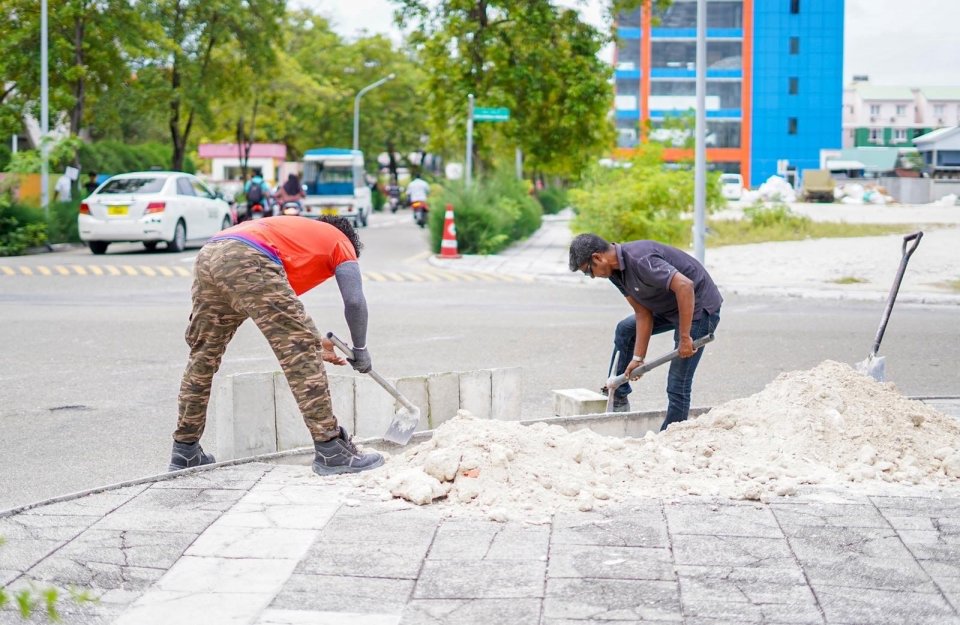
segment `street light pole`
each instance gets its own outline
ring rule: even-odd
[[[353,151],[359,150],[359,127],[360,105],[360,100],[363,95],[369,91],[395,78],[395,74],[393,73],[361,89],[357,94],[355,98],[354,107],[353,136]]]
[[[693,233],[695,256],[699,262],[703,263],[705,258],[705,216],[706,194],[706,117],[705,113],[706,97],[706,0],[697,0],[696,74],[695,163],[694,217],[694,229]]]
[[[48,151],[47,139],[49,130],[48,105],[48,24],[47,0],[41,0],[41,109],[40,113],[41,117],[40,123],[41,129],[40,145],[41,157],[41,204],[46,214],[49,210],[49,194]]]

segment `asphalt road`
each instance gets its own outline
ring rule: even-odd
[[[187,352],[183,337],[189,311],[190,270],[197,246],[179,254],[147,253],[139,245],[123,244],[96,258],[84,249],[0,260],[0,509],[66,493],[160,472],[166,466],[176,414],[177,392]],[[394,215],[376,215],[362,235],[366,247],[361,256],[370,313],[369,343],[375,367],[386,377],[517,365],[524,369],[523,417],[549,416],[553,389],[577,387],[597,388],[606,377],[613,325],[629,311],[614,288],[604,284],[541,284],[453,275],[437,278],[427,263],[427,233],[414,227],[407,211]],[[694,405],[709,406],[758,391],[781,371],[808,368],[827,358],[852,363],[866,357],[882,310],[880,304],[815,300],[766,300],[729,297],[724,305],[717,340],[705,353],[694,388]],[[904,305],[895,309],[881,352],[887,356],[889,376],[906,395],[960,395],[958,308]],[[241,328],[226,354],[221,373],[277,369],[278,365],[259,331],[249,321]],[[304,302],[320,328],[347,335],[336,284],[325,284],[304,296]],[[631,400],[635,409],[659,409],[665,406],[665,371],[655,371],[638,384]],[[650,354],[671,350],[669,336],[653,339]]]

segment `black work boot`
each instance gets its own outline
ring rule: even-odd
[[[615,395],[612,410],[616,413],[624,413],[632,411],[630,405],[628,398],[626,396],[622,397]]]
[[[174,442],[168,471],[175,471],[192,467],[216,463],[213,455],[204,451],[198,442],[188,443]]]
[[[382,455],[376,452],[362,452],[352,443],[352,439],[341,425],[339,429],[339,436],[328,441],[315,441],[315,459],[312,466],[314,472],[320,475],[328,475],[360,472],[381,466],[384,461]]]

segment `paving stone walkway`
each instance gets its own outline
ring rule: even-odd
[[[442,516],[438,507],[416,507],[401,501],[366,500],[333,479],[317,479],[306,466],[251,463],[217,468],[121,488],[0,517],[0,582],[13,591],[26,585],[88,588],[100,599],[96,604],[61,603],[65,623],[140,625],[182,623],[272,625],[576,625],[622,623],[745,624],[749,623],[960,625],[960,495],[901,488],[882,496],[814,489],[798,497],[763,503],[697,498],[645,499],[596,511],[557,513],[548,526]],[[0,612],[0,624],[23,623],[9,607]]]

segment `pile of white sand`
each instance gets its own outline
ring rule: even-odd
[[[795,494],[801,484],[839,485],[872,481],[935,486],[960,483],[960,424],[925,404],[905,398],[889,383],[878,383],[837,362],[826,361],[811,370],[783,373],[758,394],[723,404],[704,415],[637,440],[604,437],[585,429],[572,433],[558,426],[475,419],[464,411],[437,429],[432,439],[388,460],[383,470],[364,475],[366,485],[415,503],[474,508],[494,519],[543,516],[564,508],[587,510],[608,501],[619,501],[634,497],[692,494],[749,499]]]

